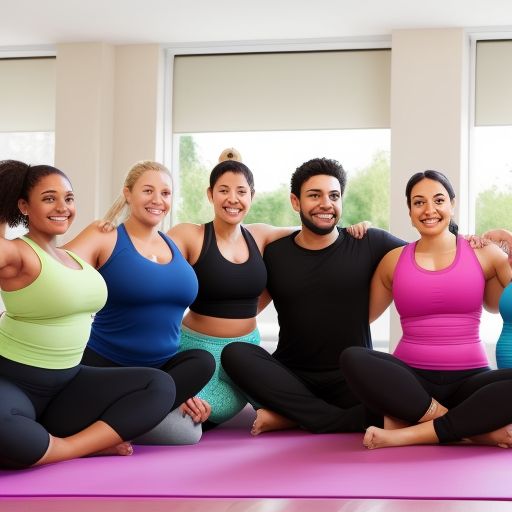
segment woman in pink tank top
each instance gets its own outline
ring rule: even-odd
[[[367,429],[363,444],[368,448],[463,441],[512,448],[512,407],[505,407],[512,392],[512,370],[491,370],[479,334],[479,328],[482,305],[495,310],[502,290],[511,281],[512,273],[505,254],[495,244],[473,249],[464,238],[457,235],[457,227],[452,220],[455,196],[452,186],[442,173],[429,170],[412,176],[405,189],[411,222],[421,235],[418,241],[391,251],[381,260],[371,282],[370,321],[374,320],[394,301],[400,316],[403,333],[393,356],[358,347],[346,348],[340,359],[341,368],[350,386],[368,408],[384,416],[383,428],[372,426]]]

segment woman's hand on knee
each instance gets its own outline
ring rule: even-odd
[[[185,414],[189,415],[195,423],[202,423],[207,420],[211,413],[211,408],[210,404],[206,401],[198,397],[192,397],[180,406],[180,410]]]

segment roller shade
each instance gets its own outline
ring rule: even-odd
[[[0,132],[39,131],[54,131],[55,114],[56,63],[55,58],[30,58],[26,59],[0,59]]]
[[[475,113],[475,124],[479,126],[500,125],[512,125],[512,41],[508,40],[501,41],[482,41],[477,43],[476,66],[476,79],[475,92],[476,96]]]
[[[390,50],[344,51],[249,54],[187,56],[177,56],[174,61],[173,104],[173,131],[177,133],[317,129],[372,128],[388,128],[390,124]]]

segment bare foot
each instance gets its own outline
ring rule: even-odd
[[[512,448],[512,425],[508,425],[492,432],[480,435],[474,436],[468,438],[471,443],[475,444],[479,444],[497,446],[503,448]]]
[[[389,416],[384,416],[384,429],[387,430],[394,430],[404,428],[410,426],[410,423],[407,422],[403,420]]]
[[[297,426],[297,424],[291,420],[272,411],[265,409],[258,409],[256,412],[256,418],[252,426],[251,434],[255,436],[265,432],[292,428]]]
[[[363,441],[364,446],[369,449],[373,449],[387,447],[402,446],[410,444],[407,433],[407,428],[403,429],[389,430],[379,428],[374,426],[370,426],[366,430]]]
[[[103,456],[112,455],[125,456],[129,456],[133,454],[133,447],[130,442],[124,442],[114,446],[89,455],[90,456]]]
[[[70,452],[69,442],[67,442],[65,438],[59,438],[50,436],[50,442],[48,450],[42,458],[33,465],[37,466],[74,458]],[[84,456],[97,456],[116,455],[125,456],[132,455],[133,448],[130,442],[123,442],[115,446]]]

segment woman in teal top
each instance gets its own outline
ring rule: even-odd
[[[0,161],[0,222],[14,226],[22,223],[29,229],[26,236],[11,242],[0,237],[0,288],[6,311],[0,321],[0,468],[24,468],[98,453],[128,455],[133,452],[129,440],[146,432],[162,420],[172,405],[168,396],[174,396],[175,388],[172,378],[164,372],[148,368],[103,369],[81,366],[80,362],[89,334],[92,314],[101,308],[106,300],[106,287],[102,278],[94,269],[73,253],[56,247],[56,236],[66,232],[75,217],[74,196],[69,180],[60,170],[50,166],[29,166],[16,160]]]
[[[505,289],[502,294],[498,304],[500,315],[502,316],[503,324],[502,330],[499,338],[496,344],[496,361],[498,369],[508,368],[512,368],[512,284],[509,284]],[[512,267],[512,233],[504,229],[495,229],[486,232],[481,236],[490,240],[500,246],[509,256],[509,262]]]

